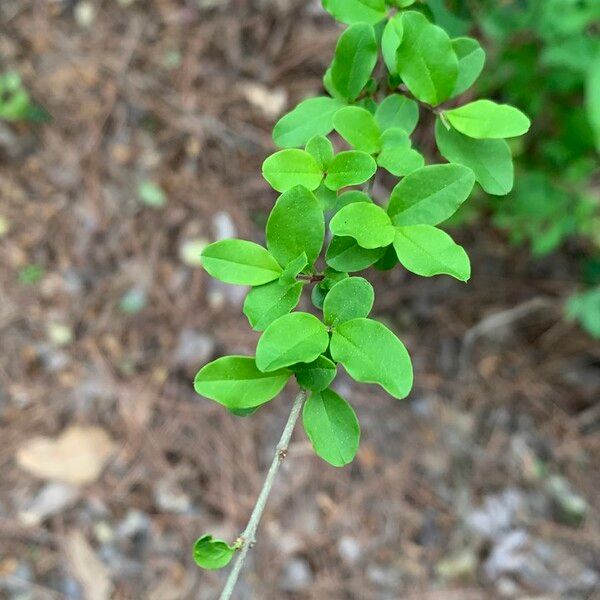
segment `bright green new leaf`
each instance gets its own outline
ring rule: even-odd
[[[346,206],[336,213],[330,223],[330,230],[336,237],[347,236],[354,238],[361,247],[368,249],[384,247],[392,243],[395,235],[395,230],[389,217],[383,209],[374,203],[364,202],[354,202]]]
[[[377,61],[377,44],[373,27],[366,23],[358,23],[349,27],[340,37],[337,44],[333,61],[331,67],[331,81],[336,90],[348,101],[352,101],[356,99],[368,81]]]
[[[263,176],[274,189],[280,192],[284,192],[296,186],[302,186],[310,190],[315,190],[320,184],[323,178],[322,170],[312,155],[301,149],[285,149],[271,155],[263,163],[262,172]]]
[[[334,155],[334,149],[330,140],[326,137],[322,135],[318,135],[311,138],[307,143],[305,149],[308,153],[312,155],[323,171],[326,171]]]
[[[453,241],[451,237],[443,231],[430,225],[414,225],[406,227],[398,227],[394,243],[399,262],[408,270],[418,275],[426,277],[443,274],[449,275],[461,281],[466,281],[470,278],[471,270],[469,258],[464,249]]]
[[[350,237],[334,237],[331,242],[327,250],[325,259],[327,264],[335,270],[347,272],[355,272],[363,270],[374,264],[385,252],[384,248],[369,249],[361,248],[356,241],[356,240]]]
[[[335,327],[341,323],[360,317],[367,317],[371,311],[374,301],[374,292],[373,288],[369,282],[363,278],[359,277],[350,277],[339,282],[333,286],[325,298],[323,306],[324,318],[325,323],[331,326]]]
[[[319,202],[322,211],[327,212],[335,209],[337,202],[338,197],[336,191],[329,189],[323,182],[314,192],[315,196]]]
[[[281,265],[287,265],[294,260],[304,252],[307,256],[308,262],[312,265],[319,255],[323,246],[325,228],[323,212],[317,199],[312,193],[302,186],[296,186],[280,196],[272,210],[266,226],[266,240],[269,251]]]
[[[194,383],[195,390],[199,395],[212,399],[230,409],[238,409],[251,408],[262,405],[279,394],[291,376],[291,372],[285,369],[277,370],[267,373],[259,371],[254,358],[243,356],[226,356],[218,359],[206,365],[197,373]]]
[[[435,126],[435,135],[437,146],[442,156],[452,163],[460,164],[471,169],[474,173],[477,181],[486,192],[493,195],[506,195],[512,190],[514,182],[514,169],[510,147],[505,140],[479,140],[465,136],[453,129],[447,129],[439,118]]]
[[[598,46],[596,56],[589,66],[585,82],[585,105],[587,112],[588,119],[592,127],[597,151],[600,153],[600,46]]]
[[[205,270],[213,277],[227,283],[242,285],[259,285],[267,283],[279,277],[282,271],[275,258],[263,247],[249,241],[234,239],[227,239],[208,245],[201,254],[201,263]]]
[[[302,252],[297,258],[289,262],[284,269],[279,279],[279,284],[283,286],[288,286],[296,283],[296,277],[308,264],[308,259],[305,252]]]
[[[377,153],[380,149],[381,145],[380,141],[381,135],[381,131],[375,119],[371,113],[365,109],[353,106],[349,106],[341,109],[334,115],[334,128],[348,143],[356,149],[371,154]]]
[[[262,331],[278,318],[292,311],[298,304],[302,292],[303,284],[299,282],[283,285],[279,282],[275,281],[261,286],[255,287],[250,291],[245,300],[243,310],[252,328],[258,331]]]
[[[321,355],[314,361],[310,363],[300,363],[291,367],[291,369],[295,374],[299,386],[305,389],[317,392],[326,389],[332,382],[335,378],[337,371],[337,366],[330,359],[325,356]]]
[[[345,151],[337,154],[331,162],[325,181],[325,185],[330,189],[337,190],[347,186],[356,185],[363,183],[371,178],[375,173],[377,169],[377,165],[372,156],[364,152],[358,151]]]
[[[418,122],[419,114],[418,106],[416,102],[398,94],[392,94],[384,99],[378,106],[374,116],[382,131],[392,128],[398,128],[402,129],[409,135],[413,132]]]
[[[372,199],[364,192],[357,190],[349,190],[337,196],[337,201],[335,205],[335,212],[340,210],[349,204],[356,202],[366,202],[371,203]]]
[[[323,7],[335,18],[339,21],[346,24],[363,23],[376,24],[385,17],[387,12],[384,0],[323,0]]]
[[[458,58],[458,76],[451,96],[456,96],[462,93],[472,86],[482,72],[485,62],[486,56],[485,52],[477,40],[467,37],[461,37],[452,40],[452,46]]]
[[[214,570],[222,568],[228,565],[237,549],[233,546],[228,545],[225,541],[213,538],[213,535],[204,535],[195,542],[193,549],[193,556],[196,563],[202,568],[210,570]]]
[[[423,156],[418,152],[411,148],[411,143],[410,138],[404,130],[397,128],[393,128],[385,131],[382,137],[382,148],[381,152],[377,158],[377,164],[396,176],[405,176],[423,167],[425,162]]]
[[[301,312],[295,312],[281,317],[271,323],[263,333],[258,343],[256,351],[256,363],[259,369],[264,372],[271,372],[300,362],[308,363],[313,361],[328,348],[329,338],[326,326],[313,315]]]
[[[317,97],[305,100],[300,103],[290,112],[282,117],[276,124],[273,130],[273,138],[278,147],[291,148],[304,146],[314,135],[328,135],[333,130],[333,116],[338,109],[344,106],[344,103],[337,99],[326,97]]]
[[[353,379],[360,382],[378,384],[395,398],[402,399],[408,395],[412,387],[413,379],[413,373],[410,357],[405,347],[395,334],[379,322],[365,318],[359,318],[343,323],[336,327],[332,335],[330,351],[333,359],[341,363]]]
[[[407,176],[393,189],[388,208],[388,213],[394,225],[401,226],[426,224],[431,225],[437,225],[450,217],[468,197],[474,185],[475,177],[471,169],[460,165],[444,164],[423,167]]]
[[[330,464],[336,467],[342,467],[353,460],[358,450],[360,438],[360,427],[354,411],[346,401],[330,389],[312,394],[305,404],[303,410],[303,423],[305,431],[317,455]]]
[[[397,56],[397,50],[401,43],[403,35],[403,23],[401,14],[397,14],[387,22],[383,31],[381,42],[381,49],[385,64],[390,74],[394,75],[398,73]]]
[[[398,73],[408,88],[418,100],[436,106],[449,98],[453,92],[458,74],[458,60],[449,37],[443,29],[429,22],[423,14],[413,11],[403,12],[404,35],[397,52]]]
[[[489,100],[479,100],[460,107],[445,111],[444,115],[453,127],[463,134],[476,139],[497,139],[515,137],[525,134],[530,128],[531,122],[521,111],[509,105],[496,103]]]

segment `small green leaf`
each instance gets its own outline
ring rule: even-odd
[[[366,202],[371,203],[372,199],[364,192],[357,190],[349,190],[337,196],[337,201],[335,207],[335,212],[339,211],[344,207],[352,203],[357,202]]]
[[[245,300],[243,308],[243,312],[246,316],[251,326],[254,330],[261,331],[265,330],[270,324],[278,318],[292,311],[298,304],[302,292],[303,284],[299,282],[287,285],[283,285],[279,282],[275,281],[261,286],[255,287],[250,291]]]
[[[337,366],[330,359],[325,356],[321,355],[314,361],[310,363],[300,363],[291,367],[291,369],[295,374],[299,386],[305,389],[318,392],[327,388],[335,378],[337,371]]]
[[[435,127],[435,136],[437,145],[440,152],[449,162],[459,164],[469,168],[474,172],[477,181],[487,193],[494,195],[506,195],[512,190],[514,182],[514,168],[510,148],[506,140],[479,140],[465,136],[453,129],[447,129],[438,118]]]
[[[325,259],[327,264],[331,267],[339,271],[350,272],[356,272],[367,268],[375,263],[385,252],[384,248],[369,249],[361,248],[356,241],[356,240],[350,237],[334,237],[331,242],[327,250]]]
[[[410,6],[416,2],[416,0],[388,0],[388,3],[392,6],[394,6],[400,8],[405,8]]]
[[[143,180],[138,187],[138,197],[142,203],[153,208],[161,208],[165,206],[167,202],[167,198],[162,188],[157,184],[149,180]]]
[[[308,266],[308,259],[305,252],[302,252],[297,258],[289,262],[284,269],[279,279],[279,284],[286,287],[296,283],[296,278],[300,272]]]
[[[418,104],[416,102],[398,94],[392,94],[384,99],[378,107],[375,113],[375,119],[379,125],[382,131],[392,128],[398,128],[402,129],[409,135],[413,132],[418,122],[419,114]]]
[[[317,455],[330,464],[336,467],[341,467],[353,461],[358,449],[360,440],[360,427],[355,413],[351,406],[342,398],[330,389],[312,394],[305,404],[303,410],[303,423],[305,431]]]
[[[398,263],[398,259],[393,245],[391,245],[386,248],[385,253],[374,265],[374,268],[381,271],[386,271],[390,270],[395,267]]]
[[[267,247],[269,251],[281,265],[287,265],[304,252],[307,257],[309,264],[313,264],[321,252],[324,239],[325,228],[323,212],[315,195],[302,186],[296,186],[280,196],[270,214],[266,228],[266,235]]]
[[[364,152],[358,151],[345,151],[337,154],[331,162],[325,181],[325,185],[330,189],[335,190],[348,186],[361,184],[370,179],[375,173],[377,169],[377,165],[373,157]]]
[[[327,97],[308,98],[300,103],[290,112],[282,117],[276,124],[273,130],[273,139],[279,147],[287,148],[302,147],[314,136],[319,135],[325,136],[333,130],[333,116],[338,109],[344,106],[344,103],[336,99]]]
[[[323,0],[323,6],[334,18],[343,23],[351,25],[355,23],[368,23],[374,25],[383,19],[386,15],[386,8],[384,0]]]
[[[337,202],[338,198],[336,190],[331,190],[323,183],[314,191],[315,197],[316,197],[323,212],[327,212],[335,209]]]
[[[331,67],[331,81],[336,90],[348,101],[352,101],[356,99],[368,81],[377,61],[378,48],[373,27],[366,23],[357,23],[349,27],[340,37],[337,44],[333,61]]]
[[[382,137],[382,150],[377,159],[377,164],[396,176],[405,176],[423,167],[425,162],[423,156],[418,152],[411,148],[410,138],[403,129],[396,128],[386,130]]]
[[[403,35],[403,23],[401,14],[397,14],[387,22],[383,31],[381,42],[381,47],[383,58],[389,73],[394,75],[398,73],[397,56],[397,51],[401,43]]]
[[[391,395],[399,399],[405,398],[411,390],[413,381],[413,373],[410,357],[405,347],[395,334],[379,322],[365,318],[358,318],[341,324],[333,331],[330,350],[333,359],[341,363],[352,378],[359,382],[379,384]]]
[[[575,320],[594,338],[600,339],[600,286],[573,296],[568,300],[567,307],[567,318],[571,320]]]
[[[373,116],[370,112],[362,108],[350,106],[339,110],[334,117],[334,128],[348,143],[356,149],[371,154],[377,153],[380,149],[380,144],[381,132],[379,127]]]
[[[227,283],[242,285],[259,285],[267,283],[279,277],[282,271],[276,260],[265,248],[249,241],[234,239],[226,239],[209,245],[202,251],[201,262],[205,270],[213,277]]]
[[[339,282],[333,286],[327,295],[323,304],[324,320],[326,324],[335,327],[341,323],[356,318],[368,316],[372,308],[374,300],[374,292],[373,288],[369,282],[363,278],[359,277],[350,277]]]
[[[362,202],[354,202],[341,209],[332,219],[330,223],[330,230],[336,237],[347,236],[354,238],[361,247],[368,249],[384,247],[392,243],[395,235],[395,230],[389,217],[385,211],[374,203]]]
[[[281,317],[271,323],[263,333],[258,343],[256,351],[256,363],[259,369],[264,372],[269,372],[301,362],[310,363],[326,350],[329,342],[329,338],[326,326],[314,316],[308,313],[296,312]]]
[[[270,156],[263,162],[262,172],[263,176],[274,189],[280,192],[285,192],[296,186],[302,186],[312,191],[318,188],[323,178],[322,170],[312,155],[301,149],[284,149]]]
[[[252,415],[257,412],[257,411],[260,407],[259,405],[258,407],[254,407],[245,409],[227,409],[229,412],[235,416],[244,418]]]
[[[470,88],[482,72],[485,62],[486,56],[485,52],[477,40],[467,37],[461,37],[452,40],[452,46],[458,58],[458,76],[451,96],[457,96]]]
[[[410,272],[426,277],[444,274],[449,275],[461,281],[466,281],[470,278],[471,270],[469,258],[464,249],[453,241],[447,233],[430,225],[414,225],[406,227],[398,227],[394,244],[399,262]]]
[[[441,28],[429,22],[423,14],[413,11],[408,11],[402,14],[404,29],[404,35],[397,52],[398,73],[408,88],[418,100],[436,106],[449,98],[453,91],[458,75],[458,61],[448,34]]]
[[[195,377],[194,386],[196,392],[200,395],[213,400],[230,409],[239,409],[252,408],[263,404],[278,395],[284,387],[291,375],[290,371],[283,369],[265,373],[258,370],[254,358],[243,356],[226,356],[218,359],[204,366]]]
[[[234,555],[236,548],[227,544],[224,540],[214,539],[212,535],[204,535],[195,542],[193,550],[194,559],[198,566],[205,569],[212,570],[220,569],[228,565]]]
[[[586,76],[585,83],[585,105],[589,122],[592,128],[597,151],[600,153],[600,46],[598,46],[596,56],[589,66]]]
[[[327,170],[334,154],[334,149],[330,140],[326,137],[322,135],[316,135],[307,142],[305,150],[312,155],[322,170],[323,171]]]
[[[521,111],[509,105],[496,103],[489,100],[479,100],[454,109],[448,110],[443,113],[445,117],[455,129],[467,136],[477,139],[497,139],[514,137],[523,135],[529,130],[531,122]]]
[[[475,177],[470,169],[461,165],[444,164],[427,166],[412,173],[406,177],[393,189],[388,208],[388,213],[394,225],[401,226],[425,224],[432,225],[437,225],[450,217],[468,197],[474,185]]]

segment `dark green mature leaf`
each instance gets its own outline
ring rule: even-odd
[[[356,100],[369,79],[377,61],[377,44],[373,27],[365,23],[359,23],[349,27],[339,38],[331,68],[331,81],[336,90],[348,101]]]
[[[280,192],[284,192],[296,186],[302,186],[310,190],[318,188],[323,178],[323,172],[313,156],[304,150],[296,149],[285,149],[269,156],[263,163],[262,172],[263,176],[274,189]]]
[[[489,100],[479,100],[457,108],[445,111],[444,115],[453,127],[463,134],[476,139],[497,139],[515,137],[525,134],[530,128],[531,122],[523,113],[514,107],[504,104],[498,104]]]
[[[429,225],[415,225],[406,227],[398,227],[394,245],[400,263],[408,270],[418,275],[428,277],[443,274],[449,275],[461,281],[466,281],[470,278],[471,272],[470,262],[468,256],[462,247],[455,243],[449,235],[443,231]]]
[[[425,224],[432,225],[437,225],[450,217],[468,197],[474,185],[475,177],[470,169],[461,165],[445,164],[427,166],[412,173],[406,177],[393,189],[388,208],[388,213],[394,225],[401,226]]]
[[[271,323],[263,333],[258,343],[256,351],[256,363],[259,369],[264,372],[271,372],[298,363],[308,363],[313,361],[328,348],[329,338],[326,326],[314,316],[308,313],[296,312],[281,317]]]
[[[458,76],[451,96],[456,96],[462,93],[472,86],[482,72],[485,62],[486,57],[485,52],[477,40],[467,37],[461,37],[452,40],[452,46],[458,58]]]
[[[385,251],[384,248],[369,249],[361,248],[358,244],[355,239],[348,237],[334,237],[331,242],[327,250],[325,260],[329,266],[339,271],[350,272],[356,272],[367,268],[379,260]]]
[[[275,259],[265,248],[249,241],[234,239],[227,239],[208,245],[201,254],[201,263],[204,268],[211,276],[227,283],[242,285],[259,285],[267,283],[278,278],[281,273],[281,268]]]
[[[317,455],[330,464],[337,467],[341,467],[351,462],[354,458],[358,450],[360,438],[360,427],[353,409],[344,399],[330,389],[319,392],[313,393],[304,405],[303,412],[303,423],[305,431]]]
[[[369,282],[363,278],[359,277],[350,277],[339,282],[333,286],[327,295],[323,304],[324,320],[326,324],[335,327],[341,323],[356,318],[368,316],[372,308],[374,300],[374,292],[373,288]]]
[[[384,0],[323,0],[323,7],[335,18],[339,21],[346,24],[367,23],[373,25],[379,22],[385,17],[387,12]]]
[[[403,12],[404,35],[397,52],[398,72],[408,88],[416,98],[423,102],[436,106],[449,98],[453,91],[458,75],[458,60],[449,37],[443,29],[429,22],[423,14],[413,11]]]
[[[361,184],[370,179],[375,173],[377,169],[377,165],[372,156],[364,152],[358,151],[347,151],[338,153],[331,162],[325,181],[325,185],[330,189],[337,190],[348,186]]]
[[[313,156],[323,171],[327,170],[334,155],[334,149],[332,143],[327,137],[320,135],[316,135],[307,142],[305,150]]]
[[[366,202],[352,202],[337,212],[330,222],[330,230],[336,237],[347,236],[354,238],[361,247],[368,249],[384,247],[392,243],[395,235],[395,230],[389,217],[383,209],[374,203]]]
[[[215,539],[212,535],[204,535],[195,542],[193,550],[194,561],[202,568],[210,570],[214,570],[222,568],[228,565],[234,555],[236,548],[219,539]]]
[[[382,131],[392,128],[398,128],[402,129],[409,135],[413,132],[418,122],[419,116],[419,110],[418,105],[415,101],[398,94],[393,94],[386,97],[377,108],[374,116]]]
[[[349,375],[359,382],[379,384],[391,395],[399,399],[405,398],[411,390],[413,381],[413,373],[410,357],[405,347],[395,334],[379,322],[365,318],[358,318],[343,323],[336,327],[332,335],[330,351],[333,359],[343,364]]]
[[[423,167],[425,162],[423,156],[418,152],[411,148],[411,143],[410,138],[404,130],[397,128],[393,128],[385,131],[382,137],[382,148],[381,152],[377,158],[377,164],[398,177],[407,175]]]
[[[230,409],[237,409],[252,408],[263,404],[278,395],[292,374],[287,369],[273,370],[269,373],[264,373],[258,370],[254,358],[243,356],[226,356],[218,359],[204,366],[195,377],[194,386],[196,392],[205,397],[214,400]]]
[[[334,380],[337,373],[337,366],[330,359],[325,356],[321,355],[314,361],[310,363],[300,363],[291,367],[291,369],[295,374],[299,386],[305,389],[317,392],[326,389]]]
[[[258,331],[262,331],[268,327],[274,320],[290,312],[297,306],[302,292],[303,284],[299,282],[286,285],[282,285],[280,282],[276,281],[252,289],[247,296],[243,307],[243,311],[253,329]]]
[[[266,228],[266,238],[269,251],[281,265],[286,265],[303,253],[306,254],[309,264],[313,264],[319,255],[323,246],[325,227],[323,213],[320,205],[314,194],[301,186],[297,186],[280,195],[269,217]]]
[[[333,116],[338,109],[344,106],[344,103],[337,99],[326,97],[318,97],[305,100],[290,112],[282,117],[276,124],[273,130],[273,138],[278,147],[291,148],[304,146],[313,136],[329,134],[333,129]]]
[[[398,73],[397,56],[397,50],[401,43],[403,35],[403,23],[401,14],[397,14],[389,20],[385,26],[382,36],[381,43],[382,54],[387,68],[390,74],[394,75]]]
[[[371,154],[376,153],[380,150],[381,144],[380,140],[381,136],[381,132],[379,127],[372,114],[365,109],[353,106],[349,106],[339,110],[334,117],[334,128],[348,143],[356,149]]]
[[[442,122],[438,119],[435,126],[435,136],[437,145],[440,152],[449,162],[463,165],[469,168],[474,172],[476,179],[486,192],[493,195],[506,195],[512,190],[514,182],[514,168],[510,148],[505,140],[479,140],[465,136],[453,129],[447,129]]]

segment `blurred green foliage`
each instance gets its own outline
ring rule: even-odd
[[[0,120],[13,121],[24,121],[43,122],[49,120],[49,115],[45,110],[38,106],[31,100],[27,91],[24,87],[21,78],[19,74],[13,71],[8,71],[0,75]]]

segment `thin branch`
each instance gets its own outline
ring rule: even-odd
[[[276,449],[274,457],[246,528],[240,539],[242,544],[238,556],[221,595],[219,600],[229,600],[232,594],[246,559],[248,552],[255,542],[256,532],[280,466],[287,454],[288,448],[292,433],[307,395],[306,391],[302,390],[296,397],[293,403],[291,411]]]

